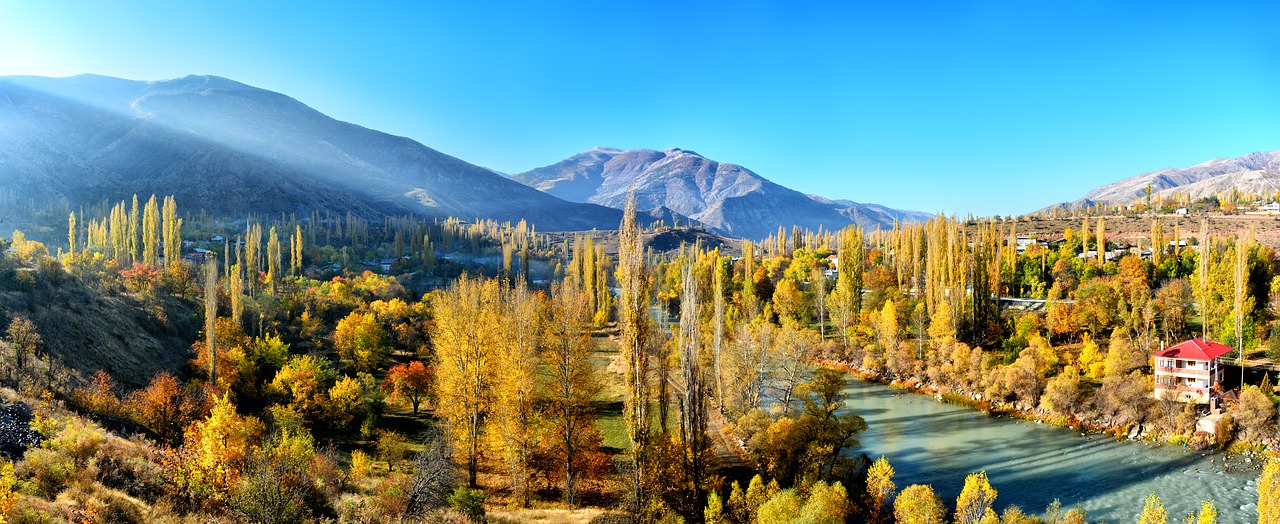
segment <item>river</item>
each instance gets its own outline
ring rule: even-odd
[[[896,472],[894,480],[900,490],[911,484],[931,484],[938,495],[953,505],[967,474],[984,469],[998,492],[995,507],[1000,510],[1015,504],[1028,513],[1039,515],[1056,497],[1068,508],[1078,505],[1086,509],[1088,522],[1136,523],[1146,496],[1154,491],[1168,510],[1170,522],[1185,522],[1184,516],[1197,510],[1202,499],[1214,499],[1221,524],[1257,522],[1255,482],[1258,472],[1235,458],[1232,473],[1223,473],[1223,455],[1213,452],[1195,452],[1184,448],[1116,440],[1105,436],[1080,434],[1067,429],[1008,418],[995,418],[968,408],[943,403],[928,396],[909,393],[851,377],[845,409],[865,417],[869,428],[859,438],[861,445],[857,450],[875,458],[884,454]]]

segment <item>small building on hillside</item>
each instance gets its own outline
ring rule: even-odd
[[[1157,398],[1172,398],[1183,402],[1206,403],[1210,402],[1210,391],[1222,381],[1223,371],[1217,359],[1235,349],[1231,347],[1199,338],[1195,338],[1155,353],[1154,393]]]

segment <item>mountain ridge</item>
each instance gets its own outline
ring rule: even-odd
[[[1248,193],[1280,193],[1280,150],[1266,152],[1257,151],[1236,157],[1214,158],[1185,168],[1166,168],[1142,173],[1094,188],[1076,201],[1061,203],[1051,207],[1067,207],[1073,209],[1099,204],[1117,205],[1131,202],[1145,197],[1148,183],[1154,196],[1169,196],[1175,193],[1186,193],[1192,200],[1216,195],[1234,188]]]
[[[94,75],[80,75],[72,77],[0,77],[0,187],[36,201],[66,200],[74,205],[121,199],[133,193],[175,194],[181,205],[225,214],[327,211],[372,217],[399,214],[507,221],[526,219],[545,231],[617,227],[622,213],[603,206],[567,202],[511,181],[492,170],[462,161],[412,140],[336,120],[289,96],[213,75],[191,75],[171,80],[139,81]]]
[[[865,227],[890,226],[896,221],[926,220],[930,214],[804,194],[777,184],[741,165],[714,161],[691,150],[674,147],[660,150],[640,148],[626,150],[605,146],[597,146],[573,155],[559,162],[512,175],[512,179],[566,200],[622,208],[629,192],[634,189],[639,209],[667,208],[722,233],[753,238],[762,238],[776,231],[779,226],[836,229],[855,222]]]

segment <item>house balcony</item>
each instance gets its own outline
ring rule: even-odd
[[[1196,368],[1186,367],[1182,368],[1170,367],[1158,367],[1155,367],[1156,374],[1180,376],[1200,378],[1206,378],[1210,376],[1210,371],[1206,368]]]

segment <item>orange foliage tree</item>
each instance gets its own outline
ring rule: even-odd
[[[401,364],[392,367],[383,383],[383,388],[389,391],[391,398],[410,402],[415,416],[418,412],[421,401],[428,397],[430,384],[433,379],[434,370],[420,361],[414,361],[407,364]]]

